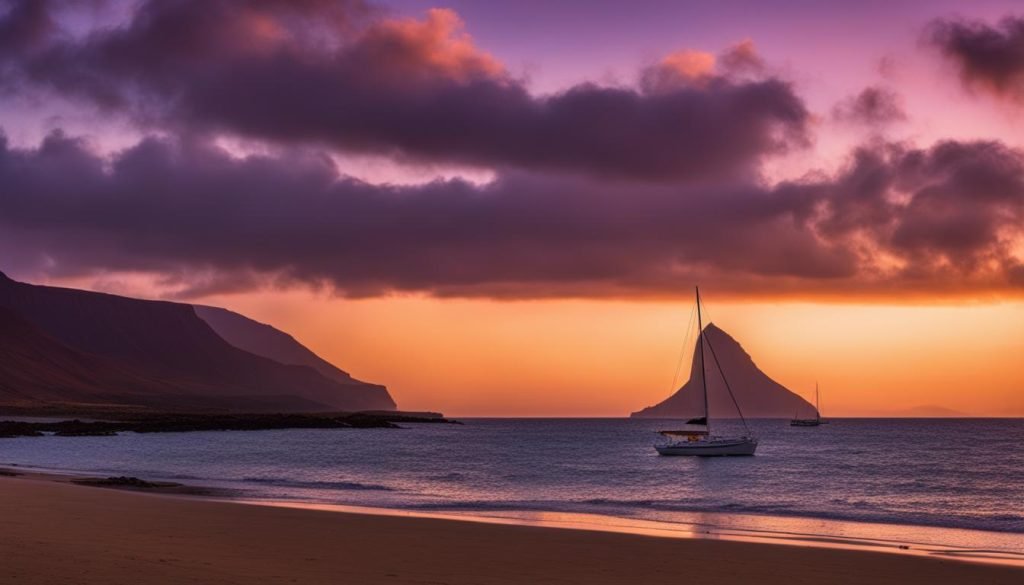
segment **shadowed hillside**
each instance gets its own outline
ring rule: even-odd
[[[254,320],[223,308],[195,305],[196,314],[213,328],[220,336],[233,345],[248,352],[271,359],[284,364],[310,366],[326,377],[345,384],[358,383],[349,374],[323,359],[301,344],[290,335],[271,326]]]
[[[67,404],[146,403],[149,395],[173,392],[173,387],[155,380],[147,379],[100,357],[79,352],[62,344],[8,309],[0,308],[0,403],[4,404],[29,406],[41,402]]]
[[[12,399],[46,402],[56,395],[73,402],[80,396],[99,396],[114,403],[151,404],[177,408],[224,408],[234,410],[376,410],[396,408],[385,388],[352,380],[342,384],[307,366],[286,364],[235,347],[215,332],[190,305],[134,299],[79,290],[21,284],[0,275],[0,306],[9,312],[4,325],[10,336],[19,327],[30,327],[32,343],[16,349],[2,370],[5,376],[0,385]],[[56,379],[78,380],[83,384],[57,384]],[[52,359],[54,355],[64,356],[59,362]]]
[[[746,417],[787,418],[797,415],[806,416],[814,412],[814,407],[802,398],[771,379],[759,369],[740,344],[725,332],[713,324],[705,326],[705,335],[720,362],[728,381]],[[662,402],[632,414],[633,417],[670,418],[684,418],[698,415],[703,412],[702,376],[699,351],[695,349],[690,378],[677,392]],[[706,355],[710,410],[713,418],[737,417],[736,408],[730,398],[709,350]]]

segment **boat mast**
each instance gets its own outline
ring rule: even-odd
[[[702,382],[703,388],[705,425],[710,437],[710,425],[709,410],[707,386],[705,360],[704,337],[704,332],[702,324],[701,306],[699,286],[695,286],[697,306],[697,310],[699,337]]]
[[[820,423],[821,418],[820,413],[820,400],[819,385],[816,380],[816,401],[815,405],[816,413],[816,420]]]

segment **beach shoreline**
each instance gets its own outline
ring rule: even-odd
[[[0,552],[8,562],[0,574],[14,583],[119,583],[144,575],[150,583],[181,583],[197,578],[204,583],[281,582],[423,583],[517,583],[530,582],[583,583],[658,582],[684,574],[713,583],[796,583],[826,580],[831,583],[929,583],[952,582],[1018,583],[1024,576],[1024,568],[962,559],[854,549],[841,543],[754,542],[722,535],[665,539],[666,535],[544,521],[470,517],[269,502],[218,499],[156,490],[123,490],[72,484],[73,477],[31,473],[16,477],[0,476],[0,501],[5,537],[0,543]],[[83,563],[90,571],[79,575]]]
[[[698,511],[683,514],[686,519],[667,521],[617,515],[536,509],[480,509],[449,507],[429,510],[301,500],[258,497],[246,489],[220,486],[214,481],[193,483],[120,476],[108,477],[102,474],[78,471],[45,469],[15,464],[9,467],[0,466],[0,476],[91,487],[100,487],[168,497],[200,498],[225,503],[318,511],[332,513],[418,518],[568,530],[607,532],[660,538],[698,539],[846,550],[952,559],[968,562],[989,563],[1024,568],[1024,550],[1006,549],[995,546],[960,546],[938,542],[951,532],[972,532],[988,538],[997,533],[930,526],[901,525],[818,518],[774,516]],[[934,533],[930,539],[924,537],[921,531]],[[818,530],[807,531],[808,524],[813,524]],[[141,488],[136,482],[149,485]]]
[[[740,542],[816,548],[825,548],[961,560],[967,562],[989,563],[1024,568],[1024,553],[993,548],[981,549],[960,547],[893,538],[842,536],[833,534],[739,528],[726,525],[722,521],[744,516],[719,513],[692,513],[696,517],[705,517],[703,522],[671,522],[587,513],[535,510],[495,511],[473,510],[448,510],[428,511],[292,501],[255,499],[236,497],[219,500],[254,505],[332,512],[449,520],[490,524],[537,527],[564,530],[594,531],[673,539],[707,539],[725,542]],[[765,517],[772,520],[821,521],[821,519]],[[865,522],[828,521],[833,524],[867,526]]]

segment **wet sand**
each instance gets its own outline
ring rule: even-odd
[[[1024,584],[1024,569],[935,558],[860,551],[696,539],[676,539],[604,532],[262,506],[70,484],[68,480],[29,476],[0,478],[0,583],[45,584],[184,584],[298,583],[483,584],[567,583],[582,584],[697,582],[704,584],[925,584],[952,583]]]

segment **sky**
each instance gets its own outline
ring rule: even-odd
[[[441,410],[453,416],[621,416],[669,396],[695,283],[701,283],[716,323],[737,338],[767,374],[808,397],[820,381],[826,415],[880,415],[926,406],[985,416],[1024,416],[1024,234],[1024,12],[1016,2],[612,2],[456,2],[324,0],[0,1],[0,270],[23,280],[224,306],[284,329],[355,376],[387,385],[402,408]]]

